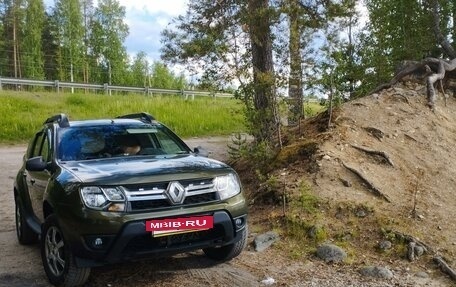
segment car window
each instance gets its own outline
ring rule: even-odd
[[[63,128],[59,130],[58,137],[58,159],[65,161],[98,159],[103,158],[129,156],[174,154],[187,153],[190,151],[184,143],[171,132],[162,126],[142,126],[104,125],[102,126],[82,126]]]
[[[168,135],[162,131],[156,133],[156,137],[162,149],[168,154],[174,154],[181,153],[182,149],[179,144],[179,143],[175,141]]]
[[[34,157],[41,156],[43,157],[43,160],[47,162],[51,160],[50,156],[49,147],[49,141],[47,136],[45,132],[41,132],[37,134],[33,143],[32,150],[32,154],[31,152],[30,157]]]
[[[43,158],[44,161],[47,162],[51,161],[50,153],[49,148],[49,142],[48,138],[45,133],[43,138],[41,151],[40,154]]]

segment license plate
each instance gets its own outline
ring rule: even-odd
[[[191,217],[173,218],[164,219],[146,220],[146,231],[152,232],[152,236],[156,237],[165,236],[182,233],[192,232],[210,229],[213,228],[213,216],[195,216]]]

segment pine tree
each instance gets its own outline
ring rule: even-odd
[[[83,64],[84,48],[84,32],[81,3],[77,0],[57,0],[52,18],[54,22],[52,26],[54,30],[53,32],[58,44],[59,49],[57,54],[57,58],[59,74],[59,80],[66,81],[82,81],[83,77],[84,63]]]
[[[3,29],[3,45],[2,49],[3,55],[4,75],[11,77],[19,78],[22,77],[22,68],[20,55],[21,49],[21,40],[23,36],[22,31],[22,26],[24,22],[25,12],[25,7],[24,9],[25,2],[22,0],[4,0],[1,2],[1,6]]]
[[[22,46],[22,51],[23,77],[34,79],[44,79],[44,58],[42,46],[42,37],[45,21],[45,14],[43,0],[28,0],[27,3]]]
[[[126,84],[128,81],[126,74],[128,66],[128,57],[124,43],[129,31],[128,27],[125,23],[125,7],[121,6],[117,0],[99,0],[98,6],[95,10],[92,25],[91,40],[93,47],[93,57],[100,63],[98,68],[101,72],[98,76],[98,80],[106,83],[121,84]]]

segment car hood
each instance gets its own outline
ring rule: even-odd
[[[133,184],[151,182],[197,178],[206,178],[230,172],[232,169],[227,165],[216,160],[194,155],[177,155],[171,156],[157,156],[153,157],[147,156],[136,156],[121,158],[115,158],[80,161],[69,161],[62,164],[63,168],[76,177],[78,182],[87,183],[93,183],[110,185],[113,184]]]

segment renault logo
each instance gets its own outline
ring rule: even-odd
[[[170,182],[165,192],[171,204],[182,204],[185,198],[186,192],[185,188],[178,182],[177,181],[174,181]]]

